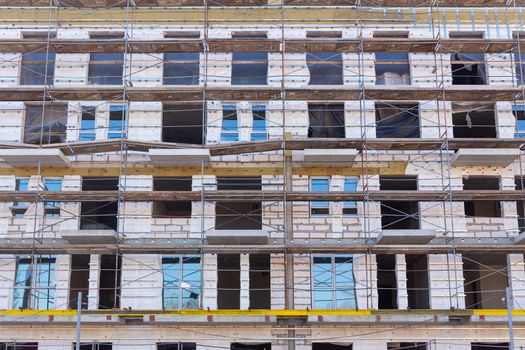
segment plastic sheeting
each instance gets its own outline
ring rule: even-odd
[[[376,53],[375,71],[376,75],[376,85],[408,85],[411,83],[410,78],[410,72],[409,57],[407,53]]]
[[[36,144],[41,144],[60,143],[65,142],[66,138],[67,116],[67,104],[52,104],[50,105],[27,105],[25,118],[24,141],[25,143]]]
[[[419,112],[418,105],[402,105],[380,104],[376,104],[376,134],[377,138],[420,138]]]
[[[338,53],[307,53],[306,56],[307,63],[310,74],[310,78],[309,85],[343,85],[343,68],[342,55]]]
[[[308,104],[309,121],[308,138],[345,138],[344,105],[344,104]]]
[[[480,53],[455,53],[451,55],[453,84],[458,85],[483,85],[487,84],[487,77],[485,65],[484,63],[473,63],[476,62],[484,62],[484,54]],[[453,63],[455,62],[464,62],[462,63]],[[463,63],[465,62],[474,62],[472,63]]]
[[[123,79],[123,66],[124,54],[120,53],[91,53],[90,58],[89,71],[88,76],[89,84],[96,85],[122,85]]]
[[[187,53],[165,53],[164,58],[163,85],[199,85],[199,52],[189,52]]]
[[[267,53],[261,52],[250,52],[246,53],[233,53],[232,58],[232,68],[231,85],[267,85],[268,58]]]

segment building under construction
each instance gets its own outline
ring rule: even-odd
[[[0,0],[0,350],[155,350],[464,350],[525,349],[525,73],[525,0]]]

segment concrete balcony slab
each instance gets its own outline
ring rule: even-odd
[[[200,166],[203,162],[208,164],[211,160],[210,151],[207,149],[188,148],[186,149],[149,149],[149,156],[153,164],[158,167],[191,166]]]
[[[61,150],[57,149],[27,148],[22,148],[20,149],[0,149],[0,156],[9,166],[16,167],[38,167],[39,163],[41,167],[70,167],[70,160],[65,156]]]
[[[407,229],[405,230],[382,230],[380,234],[377,239],[377,244],[393,244],[397,245],[412,244],[427,244],[431,241],[436,237],[436,230],[412,229]]]
[[[268,244],[269,233],[264,230],[211,230],[206,232],[206,239],[209,244],[230,244],[234,245],[253,244]]]
[[[119,242],[118,235],[116,231],[112,230],[65,230],[60,232],[61,237],[69,243],[72,244],[114,244]]]
[[[494,166],[508,166],[518,159],[520,153],[520,149],[488,149],[466,148],[461,148],[452,157],[451,164],[455,166],[476,166],[478,165],[483,166],[487,165]]]

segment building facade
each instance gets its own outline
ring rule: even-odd
[[[80,339],[80,349],[201,350],[205,349],[304,350],[473,350],[525,348],[525,201],[523,147],[525,138],[523,1],[301,0],[226,0],[222,1],[176,0],[0,0],[0,349],[74,349]]]

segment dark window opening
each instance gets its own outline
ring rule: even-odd
[[[88,307],[89,279],[90,267],[90,255],[84,254],[78,255],[76,254],[71,256],[71,265],[69,299],[69,308],[75,310],[78,308],[78,293],[82,291],[81,308],[86,310]]]
[[[38,343],[36,342],[9,342],[7,343],[0,343],[0,349],[3,350],[38,350]]]
[[[117,256],[113,255],[101,255],[101,265],[99,291],[99,309],[111,309],[120,307],[120,292],[122,259],[120,255]]]
[[[271,350],[271,343],[264,343],[260,344],[260,343],[255,344],[245,343],[232,343],[230,347],[230,350]]]
[[[352,344],[348,345],[343,345],[331,343],[312,343],[312,350],[352,350]]]
[[[395,268],[396,264],[396,255],[376,255],[377,271],[378,304],[378,309],[397,309],[398,306],[397,301],[397,281]]]
[[[97,341],[90,343],[80,343],[80,350],[112,350],[112,343],[104,342],[95,342]],[[72,348],[72,350],[76,350],[76,343],[73,343]]]
[[[474,103],[465,102],[467,103],[456,103],[452,105],[453,113],[453,133],[455,138],[497,138],[496,128],[495,107],[493,104]]]
[[[345,111],[344,104],[319,104],[309,103],[308,106],[309,119],[308,138],[345,138],[345,117],[344,119]]]
[[[453,85],[485,85],[488,83],[486,66],[485,65],[485,55],[482,53],[453,53],[451,57],[452,81]],[[451,32],[448,36],[452,39],[483,39],[483,33],[477,32]]]
[[[525,229],[525,202],[523,201],[517,201],[516,204],[517,204],[518,226],[520,232],[523,232]],[[525,188],[524,183],[525,185],[525,178],[521,177],[517,177],[516,176],[515,181],[516,190],[524,190]]]
[[[231,85],[267,85],[268,58],[266,52],[234,52],[232,55],[232,68]]]
[[[493,343],[480,342],[476,343],[472,343],[471,346],[471,350],[508,350],[509,348],[509,343],[503,342],[505,343]]]
[[[52,104],[36,105],[26,105],[24,139],[24,143],[37,144],[41,144],[62,143],[66,141],[67,111],[68,104]]]
[[[415,201],[381,201],[382,229],[419,229],[420,225],[419,218],[419,203]],[[417,190],[417,176],[380,176],[380,190],[391,191],[413,191]]]
[[[480,200],[476,201],[464,201],[465,215],[468,217],[501,217],[502,215],[500,202],[491,200]],[[500,190],[500,179],[497,177],[486,177],[473,177],[463,178],[463,190],[475,191],[492,190]]]
[[[466,309],[500,309],[506,307],[504,299],[505,295],[505,290],[508,286],[507,267],[506,255],[502,254],[482,254],[478,255],[463,255],[463,263],[464,285]]]
[[[307,31],[306,36],[308,38],[331,39],[337,39],[342,38],[342,31]]]
[[[98,202],[81,202],[81,209],[80,230],[117,230],[118,201]],[[114,191],[118,190],[118,177],[84,177],[82,180],[82,191]]]
[[[420,133],[419,106],[416,104],[397,104],[377,103],[375,107],[376,115],[376,138],[420,138]]]
[[[427,350],[427,343],[423,343],[419,342],[420,343],[404,342],[392,342],[387,344],[387,350]]]
[[[217,305],[218,309],[240,309],[240,254],[217,254],[217,261],[218,279],[217,284]]]
[[[158,201],[153,203],[152,214],[153,218],[191,218],[192,202],[190,201]],[[192,177],[154,177],[153,182],[153,191],[192,191]]]
[[[88,72],[88,82],[92,85],[122,85],[123,81],[124,53],[91,53]],[[117,35],[92,34],[90,37],[95,40],[123,40],[123,34]]]
[[[50,49],[44,48],[36,52],[24,53],[22,55],[20,81],[20,85],[52,85],[54,80],[55,58],[55,54],[52,46],[48,48]],[[23,40],[47,40],[56,38],[56,33],[50,33],[49,37],[47,33],[42,33],[40,34],[23,35]]]
[[[309,85],[343,85],[343,68],[342,53],[322,53],[316,52],[314,53],[307,53],[306,56],[307,63],[310,75]]]
[[[173,343],[157,343],[157,350],[196,350],[196,343],[182,342],[177,342]]]
[[[199,31],[168,31],[164,33],[164,38],[169,39],[199,39],[201,35]]]
[[[164,53],[164,60],[163,83],[165,85],[198,85],[200,75],[199,52],[178,52],[176,53]]]
[[[251,202],[241,202],[216,202],[216,215],[215,230],[262,230],[262,207],[261,202],[257,201]],[[220,190],[234,191],[261,190],[261,177],[219,177],[217,180],[217,189]]]
[[[107,137],[109,139],[117,139],[126,137],[126,113],[127,109],[125,105],[114,105],[110,106],[109,119],[109,125]]]
[[[250,282],[250,309],[271,309],[271,295],[270,290],[271,286],[270,283],[271,279],[270,270],[270,254],[249,254],[250,272],[249,276]]]
[[[191,144],[197,144],[201,145],[204,143],[203,128],[205,118],[202,104],[166,104],[163,108],[162,141],[167,142]]]
[[[408,307],[411,309],[430,309],[429,297],[428,261],[427,256],[428,255],[418,254],[416,255],[405,255],[406,263],[407,288],[408,300]]]
[[[265,31],[233,31],[232,34],[232,39],[267,39],[267,32]]]

